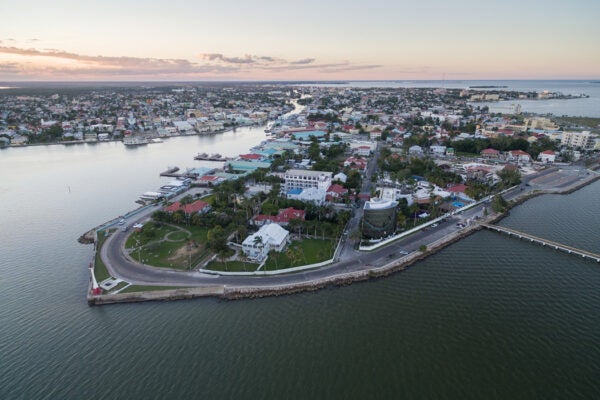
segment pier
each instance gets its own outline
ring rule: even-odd
[[[179,173],[176,171],[179,171],[179,167],[172,167],[160,173],[161,178],[162,177],[183,178],[197,179],[198,178],[198,174],[187,172],[183,173]]]
[[[584,250],[579,249],[566,245],[529,234],[505,227],[487,224],[481,224],[481,226],[490,230],[502,233],[532,242],[538,244],[552,248],[566,253],[580,256],[584,258],[588,258],[600,263],[600,255]]]

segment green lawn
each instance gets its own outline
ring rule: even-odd
[[[149,291],[170,290],[186,288],[187,287],[173,286],[146,286],[132,285],[120,292],[121,293],[122,293],[144,292]]]
[[[331,239],[303,239],[305,240],[292,242],[284,252],[280,253],[271,252],[267,261],[262,269],[268,271],[273,270],[284,269],[299,266],[312,264],[324,261],[330,259],[332,256],[336,242]]]
[[[301,241],[295,241],[290,245],[281,253],[271,252],[267,261],[261,270],[276,270],[317,263],[331,258],[336,242],[330,239],[321,240],[319,239],[305,239]],[[241,261],[230,261],[226,264],[219,261],[215,260],[206,265],[205,269],[216,271],[239,272],[248,272],[255,271],[259,264],[247,263],[245,264]]]
[[[480,154],[475,153],[457,152],[454,154],[458,157],[478,158],[482,157],[481,156]]]
[[[154,227],[154,222],[145,224],[144,229],[153,229],[155,233],[149,239],[147,232],[144,237],[144,232],[139,233],[135,232],[128,238],[126,246],[130,248],[137,248],[130,253],[132,258],[145,264],[158,267],[186,270],[192,267],[209,254],[209,252],[204,245],[209,228],[194,226],[180,225],[182,229],[188,230],[191,234],[189,238],[187,233],[180,230],[173,226],[164,224],[158,228]],[[197,245],[188,247],[188,241],[195,241]],[[135,247],[136,240],[140,241],[141,248]],[[169,240],[163,240],[167,233]]]
[[[101,259],[100,252],[101,254],[101,249],[103,245],[107,238],[103,229],[102,231],[98,232],[98,238],[96,250],[95,255],[95,259],[94,274],[98,283],[110,277],[111,277],[105,265]]]
[[[130,283],[127,282],[121,282],[118,284],[109,291],[110,293],[114,293],[116,291],[124,287]]]
[[[150,242],[162,239],[167,233],[179,231],[177,229],[167,225],[163,225],[159,227],[155,227],[155,222],[149,222],[143,225],[145,226],[141,232],[133,232],[128,238],[125,245],[126,248],[134,248],[138,246],[144,246]]]
[[[254,271],[258,268],[258,264],[254,263],[238,261],[229,261],[226,263],[214,260],[209,263],[205,268],[206,269],[216,271],[241,272],[250,272]]]

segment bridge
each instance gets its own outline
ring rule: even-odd
[[[522,239],[558,250],[566,253],[575,255],[594,260],[600,264],[600,255],[584,250],[579,249],[556,242],[545,239],[529,234],[505,227],[501,226],[486,224],[481,224],[481,226],[490,230],[502,233]]]

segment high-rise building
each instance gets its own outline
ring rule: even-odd
[[[395,233],[396,225],[396,207],[398,206],[398,202],[393,200],[374,199],[365,203],[362,225],[362,233],[364,238],[371,239],[380,239],[391,235]]]

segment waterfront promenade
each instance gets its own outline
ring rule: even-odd
[[[208,274],[201,271],[178,271],[144,265],[130,258],[124,248],[128,233],[117,231],[110,236],[100,250],[102,259],[112,276],[135,285],[152,286],[179,287],[175,290],[157,292],[149,296],[141,293],[89,296],[88,300],[91,304],[214,296],[225,298],[254,297],[283,294],[317,289],[331,285],[340,285],[384,275],[406,268],[415,262],[482,228],[482,224],[489,224],[501,218],[502,214],[490,213],[484,215],[484,203],[449,218],[434,229],[421,230],[413,234],[370,252],[362,252],[355,249],[357,243],[350,239],[344,239],[337,253],[338,257],[332,264],[301,272],[267,276],[245,276]],[[536,195],[548,193],[567,193],[592,182],[600,177],[597,173],[579,168],[562,169],[551,168],[524,178],[523,183],[504,194],[506,200],[516,204]],[[136,222],[147,220],[152,213],[152,208],[136,214]],[[471,223],[463,228],[456,225],[467,221]],[[419,251],[424,244],[427,250]],[[187,286],[192,289],[180,289]],[[405,251],[410,254],[402,256]]]

